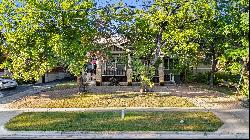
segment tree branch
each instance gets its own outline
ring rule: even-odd
[[[153,61],[152,60],[150,64],[153,65],[154,65],[158,58],[160,53],[160,49],[162,45],[162,37],[163,29],[164,28],[160,27],[160,31],[157,37],[157,47],[155,55]]]

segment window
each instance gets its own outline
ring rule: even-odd
[[[111,58],[106,62],[105,66],[105,70],[107,71],[111,71],[115,70],[120,73],[121,71],[121,73],[125,71],[126,69],[126,62],[125,64],[123,56],[119,55],[113,55],[112,58]]]
[[[164,61],[164,68],[167,69],[174,69],[177,64],[177,60],[176,60],[172,58],[165,58]]]

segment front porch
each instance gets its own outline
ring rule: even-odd
[[[96,77],[95,75],[97,86],[103,86],[110,85],[110,81],[114,78],[118,81],[119,81],[119,85],[128,86],[139,85],[140,81],[141,80],[132,78],[133,72],[132,68],[130,68],[125,64],[118,64],[116,60],[114,61],[110,60],[106,61],[105,60],[102,64],[98,59],[97,62]],[[163,62],[155,71],[155,75],[152,80],[155,84],[155,85],[159,85],[176,84],[178,81],[179,83],[179,75],[175,75],[173,72],[173,69],[170,69],[170,67],[166,67],[164,65],[164,60]],[[165,63],[168,62],[167,65],[169,66],[169,60],[167,60]],[[110,65],[110,61],[114,63]],[[170,59],[171,58],[167,58],[165,59]],[[175,81],[178,80],[177,82]],[[98,65],[99,63],[99,67]]]

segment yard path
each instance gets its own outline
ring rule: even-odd
[[[4,129],[4,125],[8,120],[22,112],[45,111],[120,111],[125,108],[22,108],[16,109],[14,108],[10,109],[5,104],[16,99],[11,98],[4,104],[0,105],[0,138],[185,138],[209,138],[207,139],[216,138],[234,138],[249,139],[249,109],[242,107],[238,101],[234,98],[218,93],[212,93],[205,90],[198,90],[193,88],[185,87],[170,86],[166,87],[157,87],[154,91],[164,94],[170,94],[178,96],[187,97],[198,107],[181,108],[175,107],[158,107],[152,108],[130,107],[125,109],[128,111],[211,111],[215,113],[225,124],[215,132],[156,132],[112,132],[50,132],[43,132],[35,131],[37,132],[12,131],[8,131]],[[107,91],[123,92],[130,91],[136,91],[138,87],[108,87],[102,86],[104,87],[95,87],[90,90],[100,92]],[[40,88],[32,94],[31,90],[28,96],[38,92],[43,88]],[[21,97],[27,96],[25,93]]]

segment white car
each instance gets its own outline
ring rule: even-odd
[[[15,88],[18,86],[17,82],[15,80],[11,79],[0,78],[0,89],[3,90],[1,89]]]

